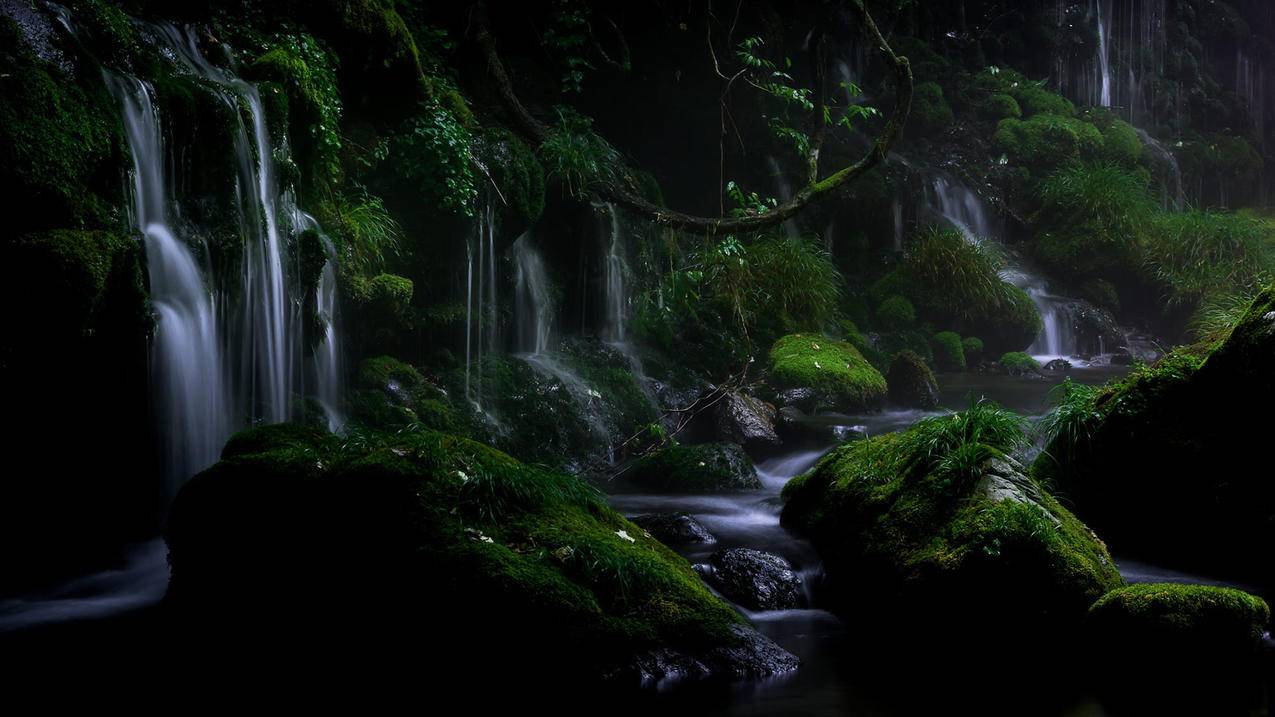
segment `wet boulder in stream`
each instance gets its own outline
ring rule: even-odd
[[[741,446],[731,443],[711,443],[695,445],[671,444],[635,460],[623,475],[624,481],[641,490],[655,492],[696,493],[756,489],[762,487],[754,466]]]
[[[714,420],[718,439],[723,441],[740,445],[754,454],[763,453],[779,446],[782,442],[775,430],[775,423],[777,416],[775,408],[755,397],[739,391],[732,390],[725,393],[714,408]]]
[[[910,350],[904,350],[895,355],[890,364],[887,376],[890,401],[896,405],[911,408],[931,409],[937,407],[939,403],[938,383],[933,373],[920,355]]]
[[[750,610],[780,610],[796,608],[802,603],[802,581],[788,561],[779,556],[754,549],[735,548],[714,553],[710,558],[708,564],[699,568],[707,581],[729,599]]]
[[[629,520],[645,530],[653,537],[663,543],[670,546],[701,545],[709,545],[717,542],[715,536],[700,521],[685,513],[659,513],[634,516]]]

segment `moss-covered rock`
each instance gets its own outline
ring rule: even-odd
[[[887,376],[890,400],[893,404],[901,406],[928,409],[937,407],[939,403],[938,384],[936,378],[923,358],[912,351],[904,350],[896,353],[890,364]]]
[[[1252,420],[1251,410],[1275,400],[1275,373],[1271,370],[1275,347],[1275,289],[1267,289],[1256,299],[1226,339],[1215,345],[1199,345],[1175,350],[1154,365],[1136,367],[1126,378],[1063,405],[1073,419],[1068,430],[1055,432],[1034,470],[1070,495],[1079,514],[1103,531],[1121,550],[1159,560],[1242,574],[1264,585],[1275,585],[1275,573],[1269,561],[1253,561],[1250,556],[1275,551],[1275,486],[1258,467],[1266,462],[1267,429],[1263,422]]]
[[[623,474],[624,481],[644,491],[686,493],[704,493],[761,488],[761,484],[753,464],[740,446],[729,443],[711,443],[695,445],[672,444],[637,459]]]
[[[915,310],[911,302],[903,296],[893,295],[886,298],[877,308],[876,316],[879,324],[885,331],[900,331],[909,328],[915,323],[916,317]]]
[[[919,136],[935,135],[946,131],[952,127],[954,120],[954,113],[944,97],[942,86],[935,82],[921,82],[914,87],[912,108],[908,128]]]
[[[1088,630],[1100,653],[1113,664],[1132,663],[1151,670],[1196,671],[1252,661],[1270,621],[1270,610],[1263,599],[1239,590],[1201,585],[1165,584],[1137,584],[1113,590],[1095,602],[1088,614]]]
[[[794,334],[778,339],[769,351],[771,377],[778,388],[810,388],[821,394],[829,405],[852,409],[879,407],[887,392],[886,380],[851,344],[815,334]]]
[[[1053,169],[1076,160],[1099,157],[1104,146],[1102,133],[1093,125],[1080,119],[1052,114],[1037,114],[1026,120],[1006,119],[1001,121],[993,139],[997,148],[1005,153],[1014,164],[1027,168],[1035,176],[1043,176]]]
[[[175,503],[167,536],[173,569],[169,603],[178,619],[217,644],[232,644],[248,634],[292,655],[316,650],[330,658],[355,645],[414,644],[427,639],[432,649],[366,653],[371,660],[378,654],[461,678],[480,662],[487,669],[546,678],[568,669],[586,684],[609,677],[629,681],[652,676],[650,654],[659,651],[691,656],[718,655],[702,671],[747,674],[761,664],[791,670],[796,660],[741,662],[724,659],[718,652],[750,644],[738,615],[710,593],[684,560],[610,509],[594,490],[576,478],[525,465],[482,444],[430,431],[381,437],[356,444],[295,427],[270,427],[233,438],[222,461],[188,482]],[[493,639],[506,647],[492,651]]]
[[[964,337],[961,342],[962,349],[968,365],[977,365],[982,358],[984,350],[984,344],[982,340],[976,337]]]
[[[1038,373],[1041,367],[1034,357],[1024,352],[1009,352],[1002,355],[997,363],[998,368],[1009,375],[1020,376]]]
[[[1094,599],[1123,583],[1104,545],[1092,532],[1025,473],[1025,469],[1006,454],[1025,443],[1023,420],[982,402],[962,413],[925,420],[907,431],[845,444],[822,459],[811,472],[791,480],[784,490],[783,524],[809,537],[821,555],[834,591],[833,608],[849,620],[870,621],[888,617],[883,629],[908,635],[943,634],[958,652],[968,649],[963,639],[995,642],[1034,641],[1040,629],[1064,642],[1071,639]]]
[[[931,342],[935,363],[939,370],[948,371],[964,371],[966,367],[966,359],[960,334],[948,331],[938,333],[931,337]]]
[[[387,356],[366,359],[360,364],[356,382],[350,400],[353,419],[368,427],[385,430],[401,428],[409,424],[418,423],[435,430],[456,431],[457,423],[444,392],[427,381],[414,367]]]

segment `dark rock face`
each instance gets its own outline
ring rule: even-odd
[[[703,524],[691,516],[684,513],[661,513],[635,516],[631,521],[648,532],[657,540],[666,545],[674,546],[685,545],[710,545],[716,543],[716,538]]]
[[[1075,300],[1066,304],[1066,312],[1070,319],[1074,332],[1077,345],[1077,353],[1081,356],[1087,358],[1104,353],[1116,351],[1124,341],[1124,333],[1109,311],[1082,300]]]
[[[668,681],[720,678],[725,679],[739,679],[763,677],[794,671],[801,665],[797,658],[752,628],[739,625],[732,628],[739,643],[734,645],[714,647],[701,653],[693,653],[669,649],[657,649],[637,656],[628,668],[641,683],[645,685]]]
[[[776,394],[776,400],[779,405],[785,408],[792,407],[807,413],[812,412],[816,409],[819,399],[817,392],[811,388],[793,388],[780,391]]]
[[[781,441],[775,430],[776,411],[774,407],[757,398],[738,391],[731,391],[726,393],[714,408],[714,415],[717,437],[722,441],[739,444],[749,451],[760,452],[780,446]]]
[[[1043,370],[1055,373],[1066,373],[1070,371],[1072,367],[1071,363],[1065,359],[1059,358],[1048,362],[1043,366]]]
[[[891,362],[887,375],[891,403],[904,407],[928,409],[939,405],[939,397],[937,380],[921,356],[912,351],[905,350],[899,352]]]
[[[753,549],[737,548],[715,553],[710,559],[706,577],[708,581],[729,599],[749,609],[756,610],[779,610],[799,607],[802,598],[801,580],[787,561],[781,557]]]

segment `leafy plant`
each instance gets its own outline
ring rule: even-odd
[[[345,242],[344,260],[349,268],[365,274],[376,272],[385,266],[388,259],[396,255],[403,237],[402,228],[385,207],[381,198],[371,194],[362,186],[356,184],[356,192],[349,194],[338,194],[326,207],[323,218],[324,225],[332,228]]]
[[[1051,390],[1048,397],[1054,408],[1037,424],[1036,431],[1047,446],[1053,446],[1053,450],[1062,452],[1066,455],[1055,457],[1068,459],[1091,438],[1093,428],[1101,416],[1096,404],[1102,389],[1075,382],[1069,378]]]
[[[416,183],[422,194],[441,209],[472,217],[478,193],[477,180],[471,155],[472,134],[449,109],[434,99],[422,104],[391,143],[377,150],[382,152],[378,159],[392,159],[397,172],[403,178]]]
[[[935,468],[960,474],[976,462],[980,463],[988,457],[1007,454],[1027,445],[1026,431],[1028,424],[1025,418],[986,399],[972,400],[966,410],[958,413],[922,419],[906,435],[906,447],[914,469],[924,474]]]
[[[592,120],[568,108],[559,106],[557,110],[559,121],[547,140],[539,148],[539,155],[549,176],[559,179],[571,196],[578,198],[587,197],[597,185],[617,182],[623,174],[623,161],[619,154],[608,142],[593,131]]]

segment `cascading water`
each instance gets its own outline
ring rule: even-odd
[[[893,241],[893,248],[896,253],[900,253],[903,251],[904,231],[903,208],[902,202],[896,197],[892,203]]]
[[[1162,173],[1168,176],[1159,176],[1159,182],[1163,189],[1163,203],[1166,208],[1170,207],[1181,210],[1185,207],[1186,201],[1182,174],[1179,163],[1175,155],[1159,141],[1144,130],[1135,127],[1135,129],[1147,152],[1154,156],[1157,164],[1162,168]]]
[[[205,281],[204,258],[197,259],[169,222],[169,185],[164,174],[165,157],[160,120],[153,103],[151,86],[139,79],[107,73],[108,87],[121,106],[124,126],[133,161],[132,219],[145,238],[151,302],[159,319],[152,348],[155,401],[164,473],[170,480],[169,488],[174,491],[178,482],[215,462],[234,425],[229,408],[230,393],[219,334],[217,306]]]
[[[499,338],[497,294],[498,276],[495,249],[495,211],[489,200],[479,215],[473,236],[466,246],[466,280],[465,389],[467,398],[481,410],[482,402],[482,360],[484,353],[496,351]]]
[[[626,250],[618,212],[614,204],[608,203],[604,207],[609,219],[609,239],[606,251],[604,271],[605,288],[604,295],[604,304],[606,312],[603,336],[607,341],[623,345],[627,340],[627,318],[629,299],[626,282],[627,267]]]
[[[1044,279],[1029,272],[1021,266],[1011,265],[1001,272],[1001,279],[1020,288],[1030,297],[1041,315],[1043,324],[1042,332],[1029,349],[1032,354],[1044,358],[1068,357],[1077,351],[1077,342],[1067,307],[1068,299],[1049,294]],[[996,241],[997,235],[988,218],[988,213],[980,197],[961,183],[942,175],[936,175],[931,182],[932,196],[930,202],[933,209],[940,217],[959,231],[971,244],[980,244],[985,241]]]
[[[1098,48],[1099,92],[1099,105],[1103,107],[1110,107],[1112,102],[1112,85],[1107,28],[1111,25],[1111,20],[1109,15],[1111,7],[1110,0],[1096,0],[1097,6],[1097,23],[1099,44]]]
[[[140,25],[145,32],[180,69],[200,79],[231,111],[237,182],[224,190],[237,200],[245,256],[238,281],[224,282],[238,291],[220,290],[209,269],[208,248],[168,215],[176,193],[164,170],[170,160],[164,148],[160,109],[154,106],[152,87],[138,78],[106,72],[107,86],[120,105],[133,162],[133,220],[145,238],[151,297],[159,320],[153,350],[153,383],[165,473],[172,488],[216,460],[227,436],[253,419],[276,423],[291,418],[294,393],[307,371],[302,362],[303,296],[295,281],[286,274],[288,229],[279,220],[286,217],[293,231],[319,228],[316,222],[297,208],[289,192],[278,187],[275,155],[258,89],[205,59],[193,32],[168,25]],[[326,326],[317,345],[313,367],[317,397],[334,429],[340,425],[341,375],[334,248],[327,243],[329,259],[320,277],[315,304]]]

